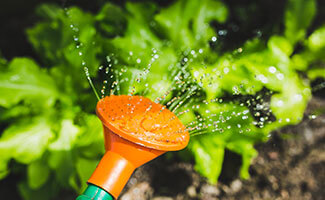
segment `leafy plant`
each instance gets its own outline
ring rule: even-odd
[[[20,183],[18,187],[24,199],[51,199],[59,191],[65,188],[74,188],[78,193],[82,190],[89,175],[96,165],[100,154],[104,153],[101,124],[93,113],[96,104],[96,100],[91,91],[86,78],[82,73],[81,68],[82,62],[87,62],[91,74],[95,74],[95,67],[100,61],[96,57],[100,49],[100,45],[93,45],[90,41],[96,41],[94,22],[94,17],[74,7],[68,10],[80,30],[76,34],[70,27],[71,23],[64,10],[54,5],[43,5],[36,10],[46,20],[27,30],[27,34],[36,51],[42,56],[42,61],[47,68],[42,68],[30,58],[16,58],[8,63],[4,61],[1,67],[0,89],[1,93],[0,103],[1,107],[0,114],[2,123],[8,125],[1,136],[0,143],[1,161],[1,177],[4,178],[10,171],[9,162],[12,158],[17,162],[26,164],[26,180]],[[84,46],[80,47],[85,55],[83,61],[78,55],[79,51],[76,51],[75,42],[84,42]],[[73,36],[78,33],[79,41],[74,41]]]
[[[254,144],[267,141],[270,132],[282,126],[298,123],[302,118],[307,103],[311,96],[310,81],[318,77],[324,77],[325,39],[325,30],[323,26],[307,36],[308,29],[316,13],[316,0],[289,0],[285,12],[284,22],[285,28],[283,34],[279,33],[268,38],[254,37],[239,45],[232,51],[222,52],[218,46],[223,45],[222,37],[223,33],[215,27],[226,24],[230,13],[226,5],[220,1],[208,0],[199,1],[191,0],[178,0],[165,7],[160,7],[153,3],[126,3],[124,9],[107,2],[97,14],[90,14],[76,7],[65,9],[47,4],[40,6],[36,11],[43,20],[27,31],[28,39],[40,56],[43,67],[29,58],[16,58],[9,62],[4,59],[0,59],[0,90],[1,94],[0,101],[0,123],[6,127],[0,139],[0,177],[5,179],[16,162],[26,165],[26,170],[19,173],[26,174],[26,179],[19,184],[19,189],[24,199],[51,199],[62,189],[71,188],[80,193],[84,189],[86,182],[104,151],[101,125],[94,113],[96,100],[83,73],[85,67],[97,88],[101,88],[103,79],[109,82],[104,82],[103,93],[141,94],[153,98],[165,96],[164,102],[171,109],[176,109],[177,103],[167,104],[175,96],[183,97],[175,102],[184,101],[184,105],[178,108],[178,113],[187,113],[180,116],[183,121],[196,129],[199,135],[192,138],[187,150],[194,156],[196,170],[207,178],[211,183],[216,183],[221,171],[225,148],[242,155],[241,178],[249,178],[248,168],[253,158],[257,155]],[[120,82],[116,87],[115,80]]]

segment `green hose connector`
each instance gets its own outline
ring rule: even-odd
[[[97,186],[90,184],[89,184],[85,191],[79,196],[78,196],[76,200],[114,200],[114,198],[107,192],[101,188]]]

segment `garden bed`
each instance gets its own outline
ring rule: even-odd
[[[325,92],[323,88],[314,95],[305,113],[304,120],[295,126],[289,126],[273,132],[268,142],[256,145],[259,155],[254,159],[249,171],[251,177],[246,180],[240,179],[241,156],[226,149],[221,175],[217,185],[209,184],[207,180],[194,170],[195,163],[192,157],[189,161],[183,161],[187,156],[178,157],[179,153],[168,153],[152,161],[136,170],[121,195],[119,199],[128,200],[151,199],[155,200],[190,199],[302,199],[320,199],[324,196],[325,152]],[[260,4],[256,12],[252,12],[255,8],[255,2],[249,1],[238,3],[231,1],[227,2],[231,14],[227,25],[211,24],[216,28],[229,31],[227,35],[219,34],[220,46],[215,46],[211,43],[211,48],[218,52],[232,51],[243,45],[246,40],[256,37],[264,45],[273,36],[281,35],[285,25],[282,21],[284,17],[285,2],[274,3],[269,0]],[[9,61],[16,57],[25,56],[32,58],[43,67],[38,67],[45,71],[56,65],[47,63],[35,50],[29,42],[25,33],[26,29],[41,23],[34,10],[40,2],[33,0],[26,4],[23,0],[12,2],[3,1],[0,6],[4,12],[0,13],[2,20],[0,38],[0,55]],[[36,196],[42,199],[46,196],[54,196],[59,192],[57,199],[71,200],[76,198],[76,193],[81,187],[81,182],[85,184],[88,176],[85,172],[79,174],[72,186],[69,177],[77,171],[78,166],[85,167],[82,163],[76,167],[75,163],[68,165],[64,163],[63,167],[68,169],[63,175],[57,168],[51,168],[51,176],[45,186],[51,190],[34,189],[31,193],[41,191]],[[0,193],[3,198],[12,199],[21,199],[23,194],[18,188],[28,180],[27,169],[30,163],[21,164],[12,158],[8,165],[11,173],[0,182]],[[303,45],[309,36],[323,23],[324,15],[324,3],[318,0],[317,5],[318,11],[310,28],[305,27],[306,31],[306,36],[293,50],[288,59],[292,59],[294,55],[303,53]],[[97,120],[94,114],[95,101],[89,88],[81,90],[87,98],[83,99],[86,103],[74,102],[76,106],[86,114],[92,115],[93,119]],[[101,0],[88,6],[89,2],[83,0],[76,5],[84,10],[91,11],[93,16],[101,7]],[[72,148],[65,155],[78,152],[83,160],[90,158],[83,155],[82,150],[94,147],[90,145],[77,150]],[[313,78],[309,81],[320,86],[312,85],[311,89],[324,87],[324,79],[319,78],[317,83]],[[14,121],[5,121],[0,124],[0,133],[4,132]],[[72,73],[74,78],[80,72],[80,80],[77,79],[78,87],[81,80],[86,81],[82,69],[76,68],[78,73]],[[322,70],[325,62],[317,60],[309,64]],[[303,72],[299,69],[292,72],[300,78],[307,76],[307,72]],[[62,0],[58,5],[60,9],[64,7],[69,7],[71,2]],[[53,109],[61,115],[61,110],[70,110],[70,104],[68,109],[61,109],[58,103]],[[164,8],[171,4],[158,1],[160,6]],[[307,54],[301,58],[308,58],[316,53],[312,52]],[[114,0],[123,8],[124,1]],[[264,58],[261,52],[257,51],[257,58]],[[314,117],[317,110],[321,110],[322,115]],[[289,108],[290,113],[297,117],[294,109]],[[71,118],[70,122],[76,122],[80,118]],[[93,154],[89,160],[96,164]],[[87,124],[82,122],[80,127],[84,128]],[[206,165],[198,159],[196,163]],[[289,90],[283,90],[282,94],[286,94]],[[226,105],[230,102],[225,102],[218,106]],[[102,155],[99,150],[94,155]],[[241,25],[238,32],[236,24]],[[53,59],[60,62],[65,59]],[[53,0],[48,0],[45,2],[56,2]],[[266,44],[265,52],[269,52]],[[47,195],[53,191],[54,195]],[[0,106],[0,111],[5,109]],[[241,16],[247,16],[247,20]],[[40,38],[36,34],[34,38]],[[58,182],[57,177],[62,178]],[[46,152],[44,157],[49,156]],[[22,66],[17,64],[16,68]],[[249,65],[252,69],[254,65]],[[236,153],[241,153],[239,149]],[[242,48],[237,49],[241,52]],[[69,66],[65,64],[61,66]]]

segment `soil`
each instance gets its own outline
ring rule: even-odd
[[[183,162],[176,158],[170,159],[168,155],[160,157],[143,166],[136,170],[123,192],[120,198],[122,200],[137,200],[141,199],[164,200],[178,200],[197,199],[208,200],[221,199],[226,200],[239,199],[243,200],[248,199],[276,199],[280,200],[285,199],[306,200],[311,199],[322,200],[325,196],[325,115],[317,116],[314,120],[311,114],[317,110],[325,108],[325,100],[315,97],[310,102],[306,111],[305,118],[300,124],[293,126],[289,126],[277,131],[273,132],[270,140],[266,143],[256,145],[259,154],[254,160],[250,169],[251,178],[247,180],[239,179],[238,172],[241,161],[239,156],[231,152],[226,152],[225,162],[221,176],[217,185],[211,185],[193,169],[193,163]]]

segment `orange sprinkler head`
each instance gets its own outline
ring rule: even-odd
[[[117,198],[135,169],[136,168],[164,153],[168,151],[173,151],[180,150],[186,147],[189,141],[189,134],[184,126],[174,113],[173,113],[160,104],[153,102],[147,98],[139,96],[130,96],[124,95],[116,96],[112,95],[104,98],[98,102],[96,111],[103,124],[104,130],[105,144],[106,152],[88,182],[104,189],[108,192],[115,198]]]

